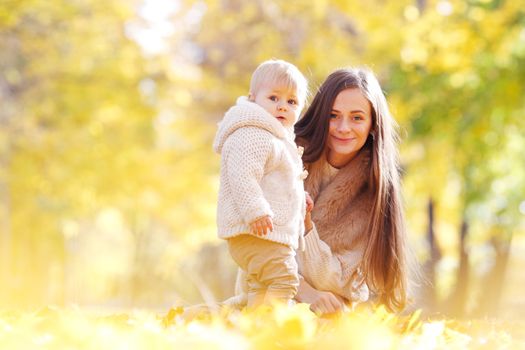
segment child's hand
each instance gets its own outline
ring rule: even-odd
[[[305,215],[304,225],[305,227],[305,236],[312,230],[313,226],[313,224],[311,218],[311,212],[309,212],[307,211]]]
[[[312,211],[314,206],[314,202],[309,193],[305,191],[306,203],[306,212],[310,212]]]
[[[265,216],[251,223],[250,225],[252,233],[257,234],[255,235],[261,236],[266,235],[268,231],[271,232],[273,231],[273,224],[272,220],[270,216]]]

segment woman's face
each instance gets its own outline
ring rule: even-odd
[[[327,143],[328,151],[328,162],[333,166],[337,168],[343,167],[354,158],[365,143],[370,132],[372,124],[372,112],[371,105],[358,88],[350,88],[340,92],[335,99],[330,116],[329,130]]]

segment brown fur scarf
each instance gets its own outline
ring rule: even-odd
[[[306,189],[314,200],[314,208],[312,214],[312,220],[315,224],[320,238],[329,245],[333,252],[337,253],[346,250],[353,250],[358,249],[363,251],[366,243],[368,225],[373,206],[373,189],[369,179],[371,162],[370,149],[363,148],[353,160],[345,166],[341,168],[330,184],[325,187],[322,192],[319,191],[323,175],[323,168],[326,164],[326,159],[324,155],[317,161],[307,166],[309,175],[305,182]]]

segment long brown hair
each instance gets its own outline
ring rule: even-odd
[[[303,157],[304,163],[312,163],[319,159],[325,151],[331,113],[335,99],[341,91],[351,88],[358,88],[371,104],[373,121],[370,134],[364,146],[371,149],[371,162],[369,182],[373,189],[375,198],[369,219],[367,244],[361,264],[367,285],[379,296],[379,302],[384,304],[391,310],[402,310],[406,304],[407,294],[406,234],[400,186],[399,165],[397,145],[398,139],[395,121],[390,113],[386,99],[374,74],[368,68],[349,68],[337,70],[329,75],[318,91],[307,111],[294,127],[298,143],[305,146]]]

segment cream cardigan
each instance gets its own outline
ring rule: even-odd
[[[324,171],[326,160],[322,158],[317,162],[310,165],[308,169],[310,173],[305,184],[306,188],[314,200],[314,209],[312,213],[312,218],[314,222],[313,229],[306,234],[304,251],[299,250],[296,257],[298,262],[300,275],[317,290],[330,291],[349,300],[354,304],[369,300],[369,290],[363,279],[360,266],[367,237],[368,222],[373,202],[373,194],[368,179],[370,168],[370,152],[364,149],[348,164],[337,172],[325,188],[321,189],[321,184],[328,174]],[[225,304],[235,307],[240,307],[246,303],[246,282],[244,273],[239,268],[235,289],[235,296],[227,300]]]
[[[244,233],[250,233],[250,223],[266,215],[272,217],[274,230],[260,238],[288,245],[297,250],[304,233],[305,196],[303,181],[306,176],[301,159],[301,151],[293,140],[293,131],[287,129],[261,107],[241,96],[235,105],[227,111],[218,128],[213,147],[215,151],[221,155],[220,185],[218,198],[217,215],[218,237],[225,239]]]

